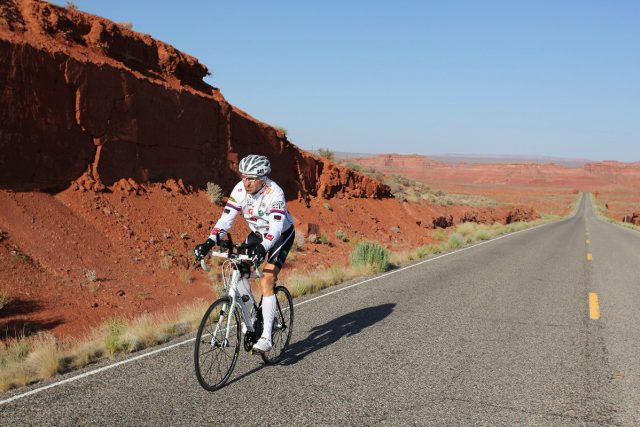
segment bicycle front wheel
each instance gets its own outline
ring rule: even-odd
[[[224,385],[230,376],[236,364],[240,347],[240,339],[241,331],[239,325],[239,316],[236,309],[231,316],[231,297],[217,299],[207,310],[201,322],[197,332],[195,341],[194,358],[196,376],[201,386],[208,391],[215,391]]]
[[[272,331],[272,349],[268,352],[262,354],[262,358],[266,364],[276,364],[280,362],[284,356],[284,353],[289,343],[293,328],[294,314],[293,301],[290,293],[286,287],[279,285],[275,287],[275,291],[277,306]]]

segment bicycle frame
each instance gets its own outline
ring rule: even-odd
[[[247,255],[232,254],[232,246],[228,252],[212,252],[210,256],[226,259],[221,266],[223,284],[226,291],[226,296],[231,297],[231,308],[227,307],[227,303],[223,304],[223,308],[220,315],[221,318],[217,324],[211,339],[211,345],[216,346],[216,337],[220,330],[220,325],[225,324],[225,334],[223,342],[218,344],[222,346],[228,346],[229,338],[231,331],[231,321],[239,304],[238,299],[240,296],[237,288],[240,277],[240,271],[239,263],[252,260]],[[250,277],[262,277],[263,275],[259,270],[254,269]],[[239,312],[243,322],[246,324],[252,319],[246,319],[243,310],[241,308]],[[229,264],[233,264],[231,277],[228,277],[228,272],[225,272],[225,268],[229,268]],[[204,271],[210,271],[203,258],[201,265]]]

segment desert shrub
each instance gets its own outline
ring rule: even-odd
[[[461,234],[456,232],[450,235],[448,240],[447,245],[449,249],[457,249],[463,246],[465,241]]]
[[[444,229],[439,227],[438,227],[431,232],[431,238],[435,241],[442,241],[446,240],[446,233]]]
[[[477,227],[476,223],[470,222],[465,222],[458,224],[455,231],[462,235],[463,238],[467,238],[468,236],[473,235]]]
[[[362,166],[356,163],[351,162],[347,162],[344,166],[352,170],[357,171],[359,172],[363,170]]]
[[[187,270],[182,270],[179,275],[181,280],[181,281],[187,284],[191,284],[193,281],[194,280],[192,276],[191,277],[191,272]]]
[[[222,189],[219,185],[212,182],[208,182],[206,191],[209,196],[211,203],[218,205],[222,205],[223,195]]]
[[[329,203],[324,203],[325,210],[326,208],[329,211],[333,211],[333,209]]]
[[[399,233],[400,231],[400,227],[398,226],[392,226],[390,229],[391,232],[395,234]]]
[[[508,231],[509,232],[513,232],[522,230],[528,228],[529,226],[530,225],[525,222],[521,221],[517,221],[509,224],[506,226]]]
[[[327,235],[326,234],[322,234],[319,239],[319,243],[321,244],[330,245],[331,243]]]
[[[133,30],[134,26],[132,22],[127,21],[125,22],[121,22],[117,25],[121,25],[119,26],[126,28],[130,30]]]
[[[321,148],[318,150],[318,154],[322,157],[326,158],[328,160],[333,160],[334,158],[334,153],[327,148]]]
[[[0,294],[0,310],[6,306],[11,300],[9,297],[3,294]]]
[[[85,270],[84,274],[85,274],[86,279],[90,282],[96,282],[98,278],[97,279],[97,274],[95,270]]]
[[[480,241],[487,240],[491,239],[491,233],[486,229],[478,229],[474,234],[473,236],[475,241]]]
[[[160,260],[160,265],[162,269],[168,269],[171,267],[172,263],[171,257],[168,255],[163,255]]]
[[[361,241],[350,254],[350,263],[352,266],[363,265],[369,265],[373,267],[374,271],[379,272],[386,271],[389,267],[389,252],[377,242],[365,241]]]
[[[309,235],[307,239],[310,243],[315,244],[321,243],[320,242],[320,238],[315,234],[309,234]]]
[[[273,126],[274,129],[281,133],[286,137],[288,133],[287,129],[283,127],[277,126]]]
[[[69,0],[65,2],[65,7],[70,10],[78,10],[78,7],[76,2],[71,0]]]
[[[114,318],[107,320],[104,326],[105,330],[105,335],[104,342],[106,355],[109,357],[113,357],[117,352],[120,348],[121,340],[122,335],[124,331],[124,324],[122,320],[118,318]]]
[[[345,233],[341,230],[336,230],[335,234],[338,239],[344,242],[348,242],[349,240]]]
[[[31,341],[32,350],[28,355],[26,359],[27,365],[36,377],[43,379],[52,377],[59,373],[62,367],[60,349],[57,340],[53,334],[47,332],[43,332],[36,335]]]
[[[296,234],[294,240],[291,251],[294,252],[303,250],[305,242],[305,238],[304,235],[300,234]]]

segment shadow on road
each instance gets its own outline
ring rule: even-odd
[[[313,328],[307,338],[296,342],[289,347],[286,352],[285,357],[281,364],[286,365],[291,365],[296,363],[308,355],[334,343],[343,337],[349,337],[359,333],[364,329],[382,320],[392,313],[395,304],[385,304],[377,306],[365,308],[345,315]]]
[[[314,327],[306,338],[290,345],[286,352],[281,365],[291,365],[296,363],[315,351],[319,350],[334,343],[343,337],[347,337],[352,336],[360,332],[364,329],[382,320],[392,313],[395,304],[385,304],[377,306],[365,308],[342,316],[319,326]],[[262,364],[261,365],[233,379],[226,384],[228,386],[240,380],[257,372],[268,365]]]

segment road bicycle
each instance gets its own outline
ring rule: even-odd
[[[212,251],[210,256],[225,259],[220,266],[223,286],[226,295],[214,301],[204,314],[195,338],[194,359],[196,377],[203,388],[209,391],[214,391],[222,387],[230,377],[236,364],[242,342],[245,351],[251,352],[253,346],[262,333],[263,322],[262,315],[262,295],[257,305],[252,295],[241,296],[238,290],[238,283],[243,274],[251,272],[251,278],[264,276],[253,263],[247,253],[248,249],[245,245],[234,245],[228,233],[227,240],[221,242],[221,251]],[[277,364],[282,360],[292,334],[294,315],[292,296],[285,286],[276,284],[275,291],[277,306],[272,331],[272,350],[261,354],[263,361],[269,365]],[[240,304],[248,302],[252,300],[251,319],[246,319]],[[204,259],[200,261],[203,270],[210,271]],[[253,324],[254,332],[247,332],[246,324]]]

